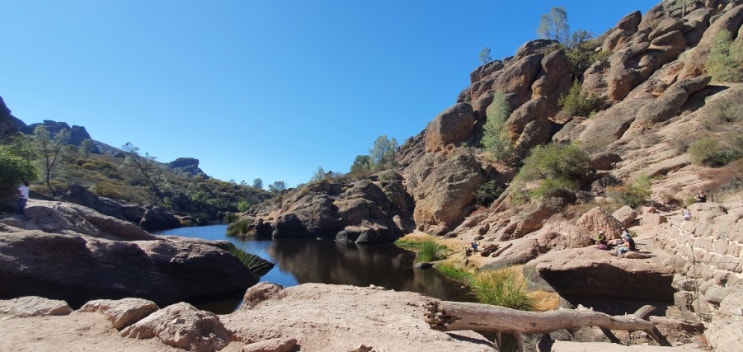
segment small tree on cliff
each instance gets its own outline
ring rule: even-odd
[[[63,149],[69,140],[70,136],[70,132],[65,129],[60,130],[53,138],[44,125],[40,125],[35,128],[34,133],[34,138],[37,149],[41,157],[42,170],[43,170],[45,177],[45,182],[49,191],[54,191],[51,181],[52,172]]]
[[[481,142],[486,150],[494,155],[496,159],[502,162],[509,163],[514,161],[516,155],[510,140],[506,126],[506,121],[510,115],[510,109],[503,93],[496,92],[491,103],[486,110],[487,119],[484,128],[483,136]]]
[[[127,142],[121,149],[127,154],[126,161],[134,166],[149,186],[154,196],[154,200],[162,203],[164,198],[159,185],[162,181],[163,177],[155,162],[155,157],[150,156],[147,152],[144,156],[139,155],[139,148],[135,146],[130,142]]]
[[[563,43],[567,42],[569,38],[569,29],[567,13],[564,7],[553,7],[549,13],[542,16],[540,22],[537,32],[540,38],[556,40]]]
[[[395,163],[395,155],[399,146],[395,138],[388,139],[386,135],[382,135],[375,140],[373,148],[370,149],[370,156],[374,164],[375,169],[382,170],[393,167]]]
[[[484,48],[483,48],[479,55],[481,63],[484,64],[486,64],[492,61],[494,61],[493,60],[490,54],[491,53],[491,49],[487,47],[486,47]]]

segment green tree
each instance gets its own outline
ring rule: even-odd
[[[484,64],[486,64],[492,61],[493,61],[491,55],[490,56],[491,51],[490,48],[486,47],[484,48],[483,48],[479,55],[481,63]]]
[[[373,166],[373,161],[370,155],[357,155],[350,169],[350,173],[355,174],[360,174],[372,170]]]
[[[94,142],[90,139],[86,139],[82,141],[80,146],[83,153],[85,157],[87,157],[95,150],[95,146]]]
[[[322,166],[319,166],[315,173],[310,180],[310,182],[319,182],[327,178],[327,175]]]
[[[487,117],[481,142],[486,150],[494,155],[499,161],[506,162],[512,162],[515,157],[515,153],[507,131],[506,122],[511,112],[507,102],[505,96],[502,92],[496,92],[491,103],[486,110]]]
[[[263,187],[263,182],[261,178],[257,178],[253,180],[253,182],[252,187],[258,189],[262,189]]]
[[[534,182],[538,183],[537,187],[531,188],[528,192],[529,197],[535,199],[541,199],[559,196],[568,193],[572,193],[578,190],[582,182],[590,172],[590,160],[587,154],[575,145],[549,144],[542,146],[538,146],[532,149],[531,154],[524,161],[524,165],[514,179],[515,189],[525,188],[527,184]]]
[[[24,181],[34,182],[38,177],[38,170],[33,164],[29,156],[34,156],[33,148],[25,138],[13,138],[8,144],[0,144],[0,188],[10,187],[14,187]]]
[[[51,179],[53,170],[56,165],[61,152],[69,140],[70,136],[69,130],[63,129],[58,132],[53,138],[44,125],[40,125],[35,128],[34,133],[34,138],[40,157],[41,155],[42,170],[43,170],[47,187],[50,191],[54,191],[51,183]]]
[[[274,194],[279,194],[285,190],[286,186],[284,181],[275,181],[273,184],[269,185],[269,191]]]
[[[149,186],[155,198],[153,200],[162,202],[164,198],[160,188],[160,184],[163,180],[163,177],[158,167],[157,168],[155,157],[151,156],[147,153],[142,157],[139,153],[139,148],[135,146],[130,142],[128,142],[122,146],[122,150],[126,153],[126,161],[133,165]]]
[[[388,139],[386,135],[378,137],[375,141],[373,147],[369,152],[375,167],[378,170],[393,167],[395,162],[395,154],[398,148],[398,144],[395,138]]]
[[[716,36],[705,65],[708,73],[717,81],[728,82],[739,82],[743,81],[743,42],[733,42],[731,33],[727,30],[723,30]]]
[[[567,12],[564,7],[553,7],[549,14],[542,15],[537,32],[540,38],[556,40],[562,43],[568,42],[569,34],[569,29]]]

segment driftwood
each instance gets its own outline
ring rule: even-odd
[[[513,245],[513,243],[510,243],[505,246],[501,248],[494,253],[493,252],[492,257],[497,257],[502,253]]]
[[[506,333],[515,335],[521,351],[521,334],[547,333],[558,330],[594,326],[604,329],[615,330],[644,331],[652,337],[661,345],[667,345],[668,341],[663,338],[652,322],[643,319],[656,308],[649,305],[643,306],[633,314],[621,316],[611,316],[607,314],[587,309],[573,310],[560,310],[544,312],[535,312],[523,311],[502,307],[476,303],[441,301],[433,301],[426,305],[425,320],[434,329],[446,331],[461,330],[470,330],[487,332]]]

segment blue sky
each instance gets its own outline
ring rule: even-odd
[[[627,14],[638,9],[644,13],[661,1],[629,1],[548,0],[525,1],[481,0],[466,1],[348,0],[215,0],[211,1],[171,0],[2,0],[0,75],[0,94],[14,115],[29,124],[49,119],[86,127],[92,138],[119,148],[129,141],[159,161],[168,162],[180,157],[199,158],[201,169],[214,178],[250,184],[259,177],[265,186],[279,180],[291,187],[308,181],[321,166],[324,170],[347,173],[356,155],[367,155],[376,137],[384,135],[401,143],[417,134],[440,112],[455,103],[457,95],[469,84],[469,73],[480,65],[479,52],[488,46],[494,59],[509,57],[524,43],[535,38],[540,17],[556,6],[566,7],[571,30],[585,29],[599,36]]]

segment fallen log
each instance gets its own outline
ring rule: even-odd
[[[547,333],[558,330],[594,326],[611,330],[645,331],[660,344],[664,345],[668,343],[660,334],[653,323],[643,318],[655,309],[649,305],[643,306],[633,314],[618,316],[613,316],[588,309],[573,310],[569,309],[541,312],[522,311],[509,308],[476,303],[443,301],[432,301],[426,305],[425,320],[433,329],[445,331],[466,330],[514,334],[517,338],[524,334]]]

